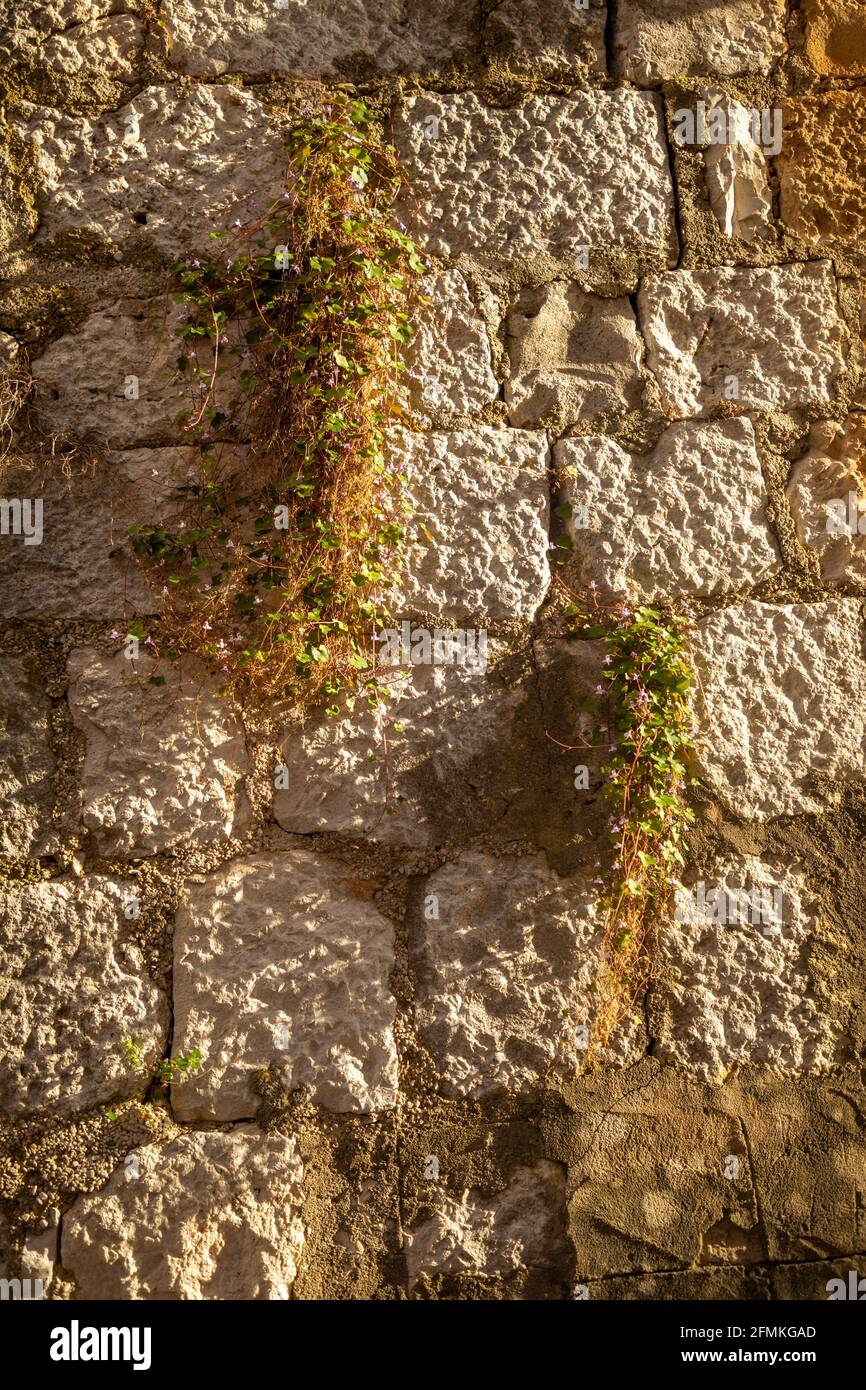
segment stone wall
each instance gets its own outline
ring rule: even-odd
[[[30,364],[36,421],[57,456],[46,470],[13,443],[2,485],[6,499],[43,499],[44,535],[34,544],[9,523],[0,541],[0,886],[2,1182],[0,1257],[9,1275],[42,1278],[54,1298],[825,1299],[826,1280],[866,1261],[864,830],[866,823],[866,521],[866,391],[864,385],[866,14],[857,0],[281,0],[2,0],[3,359],[11,376]],[[356,83],[374,106],[412,177],[403,213],[432,256],[428,305],[411,351],[413,429],[400,438],[416,520],[395,614],[416,627],[485,631],[487,665],[420,664],[395,677],[391,707],[305,723],[232,707],[194,667],[149,683],[150,658],[126,661],[120,644],[134,614],[154,611],[126,539],[129,526],[158,516],[185,464],[165,270],[278,189],[295,78]],[[780,893],[779,922],[660,920],[655,975],[641,1006],[588,1071],[562,1017],[571,1003],[591,1014],[607,841],[597,759],[577,778],[575,752],[602,660],[598,642],[565,642],[549,590],[562,535],[572,542],[566,574],[613,597],[690,603],[698,688],[695,808],[680,908],[699,888]],[[142,1087],[122,1045],[131,1036],[154,1058],[200,1049],[204,1064],[163,1097]],[[854,517],[830,532],[830,504],[841,498]],[[103,460],[95,473],[69,466],[93,449]]]

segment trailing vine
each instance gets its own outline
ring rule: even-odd
[[[684,616],[672,610],[603,601],[594,584],[578,593],[557,576],[557,582],[571,600],[563,611],[570,636],[604,641],[602,681],[591,701],[601,718],[585,747],[606,747],[608,754],[603,767],[603,794],[609,808],[613,857],[608,888],[597,904],[601,918],[600,960],[586,1060],[609,1041],[617,1026],[630,1014],[652,976],[652,936],[654,924],[670,913],[679,870],[685,864],[680,845],[683,829],[694,817],[683,796],[690,781],[686,764],[694,723],[687,695],[693,682]]]
[[[336,698],[360,684],[370,701],[378,700],[373,635],[383,623],[383,595],[398,568],[404,536],[403,476],[385,444],[401,413],[397,390],[425,264],[413,240],[393,219],[393,203],[406,179],[392,150],[380,141],[367,105],[338,91],[303,111],[288,135],[286,185],[263,213],[225,233],[212,232],[219,255],[180,263],[174,269],[175,298],[189,311],[179,327],[178,367],[194,398],[179,416],[186,442],[198,448],[198,462],[178,489],[172,522],[134,528],[133,546],[157,582],[163,605],[151,631],[140,620],[133,630],[159,656],[197,655],[221,676],[222,689],[245,699],[287,698],[300,705]],[[229,366],[239,379],[236,396],[220,400],[221,377]],[[225,440],[249,439],[245,449]]]

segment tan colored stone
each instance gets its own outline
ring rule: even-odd
[[[135,883],[121,883],[100,874],[81,880],[56,880],[5,887],[0,894],[0,992],[4,996],[0,1031],[0,1104],[7,1114],[18,1117],[40,1111],[65,1116],[120,1096],[132,1096],[142,1087],[141,1077],[130,1067],[123,1050],[124,1040],[135,1037],[148,1059],[162,1056],[168,1027],[167,1001],[147,975],[139,948],[131,940],[125,907],[136,895]]]
[[[607,10],[604,0],[586,0],[586,5],[570,0],[501,0],[484,17],[482,33],[482,45],[485,56],[500,61],[505,60],[519,70],[547,76],[589,76],[603,78],[606,74],[605,29]]]
[[[99,1192],[79,1197],[63,1220],[62,1263],[75,1280],[77,1298],[103,1300],[288,1300],[304,1247],[304,1229],[301,1221],[303,1169],[294,1138],[263,1134],[250,1125],[225,1133],[185,1133],[165,1144],[134,1149]]]
[[[618,75],[645,87],[673,77],[706,74],[729,76],[747,73],[766,73],[785,48],[786,0],[619,0],[615,13],[614,48]]]
[[[640,321],[646,338],[648,363],[671,410],[679,417],[705,416],[729,400],[736,411],[787,410],[834,400],[836,378],[844,371],[850,340],[840,312],[832,264],[826,260],[762,268],[727,267],[652,275],[643,280],[638,297]]]
[[[103,75],[129,82],[135,78],[140,57],[144,33],[140,20],[129,14],[118,14],[78,25],[68,31],[53,35],[39,47],[39,59],[48,68],[68,74],[94,74]]]
[[[806,23],[806,55],[816,71],[823,75],[860,76],[866,75],[866,19],[862,0],[802,0]]]
[[[476,414],[497,398],[499,386],[492,369],[490,344],[484,324],[473,306],[464,277],[458,271],[443,271],[427,278],[423,288],[430,301],[415,317],[416,332],[405,352],[404,360],[409,376],[403,395],[404,403],[421,426],[448,421],[450,417]]]
[[[172,1106],[181,1121],[252,1119],[262,1102],[252,1083],[257,1072],[269,1067],[277,1071],[287,1092],[307,1086],[316,1102],[336,1111],[376,1111],[396,1103],[397,1059],[393,1028],[396,1005],[387,985],[394,958],[392,925],[369,902],[374,886],[333,859],[299,850],[288,853],[235,860],[215,874],[188,884],[176,921],[174,967],[174,1035],[176,1056],[198,1046],[204,1065],[173,1087]]]
[[[772,225],[772,201],[765,152],[755,138],[750,110],[724,93],[714,90],[702,93],[707,107],[709,121],[712,110],[720,110],[724,113],[730,138],[723,144],[710,143],[703,152],[706,181],[711,207],[721,230],[726,236],[735,236],[747,241],[770,232]]]
[[[49,706],[47,697],[32,673],[32,663],[21,657],[3,654],[0,658],[0,860],[20,855],[36,855],[45,852],[45,823],[51,811],[51,778],[55,763],[48,741],[49,727]]]
[[[699,738],[695,747],[699,775],[733,812],[748,819],[763,820],[822,809],[822,800],[815,785],[815,775],[861,783],[866,775],[866,661],[863,654],[863,623],[858,600],[848,599],[812,604],[772,605],[749,600],[740,607],[720,610],[698,624],[692,640],[701,693],[696,695]]]
[[[786,492],[801,543],[818,557],[822,581],[832,587],[850,582],[866,582],[866,414],[850,414],[844,423],[821,421],[812,426],[809,451],[793,465]]]
[[[502,1192],[489,1199],[476,1189],[462,1192],[458,1199],[446,1193],[436,1198],[437,1212],[413,1231],[403,1234],[410,1288],[424,1275],[451,1274],[508,1275],[524,1269],[552,1265],[565,1254],[566,1246],[563,1224],[565,1181],[563,1166],[542,1159],[532,1167],[518,1167]]]
[[[507,319],[507,342],[512,370],[505,389],[509,418],[514,425],[525,426],[549,421],[557,428],[589,420],[601,412],[639,409],[645,380],[641,369],[642,346],[631,305],[626,298],[606,299],[583,292],[576,284],[553,282],[538,288],[523,288],[512,306]]]
[[[785,133],[782,152],[777,162],[780,184],[781,219],[790,229],[817,247],[832,246],[837,243],[862,251],[866,250],[866,219],[862,191],[866,177],[866,160],[862,132],[866,124],[866,91],[831,91],[789,100],[784,109]]]
[[[242,780],[249,767],[243,732],[232,706],[215,694],[215,683],[188,670],[158,665],[144,654],[134,662],[121,654],[109,659],[89,649],[76,649],[69,658],[69,704],[73,722],[85,738],[83,823],[92,831],[102,854],[124,858],[154,854],[178,845],[221,841],[243,830],[249,822],[249,807]],[[154,673],[166,683],[156,686],[150,682]]]

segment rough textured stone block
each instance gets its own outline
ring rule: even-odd
[[[772,200],[769,183],[767,161],[762,146],[755,140],[749,110],[723,92],[712,90],[701,93],[706,105],[708,121],[713,110],[724,112],[729,138],[725,143],[709,143],[703,153],[706,181],[711,207],[721,230],[726,236],[736,236],[748,241],[771,230],[772,224]]]
[[[468,56],[477,45],[477,23],[473,6],[458,0],[384,0],[371,5],[364,0],[288,0],[246,0],[240,5],[231,0],[166,0],[163,8],[173,65],[192,75],[210,77],[227,72],[292,74],[304,77],[347,77],[443,68]]]
[[[405,353],[404,361],[410,375],[407,388],[402,391],[403,402],[420,424],[426,426],[449,417],[475,414],[497,398],[499,386],[491,367],[491,351],[485,326],[473,306],[465,279],[457,271],[445,271],[430,277],[423,287],[431,302],[416,315],[416,332]]]
[[[786,0],[620,0],[616,12],[614,47],[618,75],[642,85],[652,85],[677,76],[703,74],[733,75],[753,72],[766,73],[785,48]]]
[[[383,712],[373,713],[359,701],[354,711],[290,736],[281,753],[289,785],[275,792],[274,817],[283,829],[296,833],[345,832],[381,842],[419,847],[450,842],[471,819],[498,817],[525,779],[508,757],[512,727],[524,697],[468,666],[415,665],[409,674],[382,672],[395,696]]]
[[[787,410],[833,400],[835,378],[844,370],[848,336],[839,311],[831,262],[817,261],[761,269],[737,268],[674,272],[646,277],[639,292],[639,312],[647,343],[648,361],[671,408],[681,417],[709,414],[716,405],[729,398],[737,409]]]
[[[861,0],[803,0],[802,6],[806,21],[806,54],[814,69],[821,75],[866,76],[866,21]]]
[[[507,60],[512,67],[551,77],[565,75],[604,77],[606,72],[605,32],[606,6],[603,0],[588,0],[585,7],[577,5],[574,0],[502,0],[485,17],[482,32],[482,45],[485,56],[496,61]]]
[[[809,955],[817,921],[817,907],[797,866],[732,855],[716,862],[701,880],[703,894],[711,897],[705,905],[695,885],[679,887],[675,894],[675,919],[661,935],[662,974],[661,997],[666,1017],[653,1053],[663,1061],[676,1063],[712,1081],[722,1082],[734,1067],[763,1062],[777,1071],[799,1073],[826,1069],[835,1059],[837,1040],[816,999],[809,971]]]
[[[517,618],[531,618],[541,605],[549,584],[549,453],[546,434],[482,427],[449,434],[404,434],[401,443],[401,469],[408,475],[407,500],[412,508],[404,570],[391,603],[395,611],[429,612],[455,623],[482,614],[494,622]]]
[[[514,425],[523,426],[549,420],[559,427],[591,419],[600,412],[639,409],[645,380],[641,368],[642,346],[631,306],[627,298],[606,299],[583,292],[576,284],[553,282],[538,288],[523,288],[507,316],[507,340],[512,373],[505,389],[509,418]]]
[[[49,238],[74,230],[85,231],[122,248],[134,235],[169,258],[197,252],[213,253],[212,230],[230,229],[237,218],[244,222],[266,209],[281,190],[285,166],[282,135],[254,96],[235,87],[196,85],[187,87],[151,86],[124,106],[95,121],[34,106],[22,134],[33,142],[40,178],[40,238]]]
[[[134,449],[108,455],[95,472],[65,479],[57,469],[35,487],[33,473],[21,472],[15,480],[15,495],[42,501],[43,538],[41,544],[25,545],[19,536],[0,537],[0,607],[9,616],[27,619],[99,619],[115,621],[119,626],[134,613],[152,613],[160,606],[151,586],[135,559],[129,537],[130,527],[171,517],[173,489],[199,455],[195,449]]]
[[[266,1135],[250,1126],[223,1133],[185,1133],[165,1144],[134,1149],[99,1192],[79,1197],[63,1220],[61,1260],[74,1279],[78,1298],[113,1300],[287,1300],[305,1244],[301,1218],[303,1169],[294,1138]]]
[[[32,674],[31,664],[23,657],[3,654],[0,658],[0,859],[20,855],[37,855],[45,851],[43,827],[51,810],[51,776],[55,763],[48,742],[48,700]]]
[[[230,704],[215,694],[213,682],[165,664],[157,669],[165,684],[157,687],[149,683],[158,666],[146,656],[133,663],[121,654],[109,659],[88,649],[75,650],[69,658],[69,704],[73,722],[85,738],[83,823],[94,835],[102,853],[124,858],[157,853],[176,845],[219,841],[245,829],[250,809],[240,781],[249,768],[243,733]]]
[[[866,178],[866,154],[861,134],[866,124],[866,91],[855,90],[823,93],[790,100],[784,110],[785,135],[782,152],[777,163],[780,182],[780,212],[786,225],[811,243],[822,246],[836,242],[862,250],[866,241],[866,212],[861,194]]]
[[[777,606],[752,601],[714,614],[699,624],[694,635],[695,658],[703,687],[698,706],[698,767],[700,776],[736,814],[758,820],[822,809],[814,783],[815,774],[861,782],[866,774],[866,662],[863,655],[863,624],[857,599]]]
[[[834,586],[850,581],[863,583],[866,579],[866,414],[852,414],[841,424],[823,420],[812,426],[809,451],[793,465],[786,491],[800,542],[818,557],[822,582]]]
[[[483,105],[474,93],[449,96],[425,94],[410,99],[395,119],[395,138],[412,180],[411,204],[405,215],[421,217],[420,231],[432,252],[447,259],[462,251],[490,257],[526,256],[536,252],[565,255],[584,246],[601,250],[619,247],[650,252],[664,265],[675,256],[672,188],[658,100],[653,93],[591,91],[566,98],[533,97],[516,107],[498,111]]]
[[[64,1116],[116,1097],[132,1095],[141,1088],[142,1078],[132,1071],[122,1049],[126,1038],[138,1039],[147,1057],[162,1056],[168,1025],[167,1000],[146,974],[140,951],[130,939],[123,906],[135,893],[135,887],[97,874],[84,880],[58,880],[5,887],[0,894],[0,970],[3,980],[4,1006],[0,1032],[0,1104],[5,1112],[16,1117],[36,1110]]]
[[[592,890],[563,879],[549,869],[543,855],[507,860],[469,851],[431,875],[425,886],[425,902],[434,901],[439,915],[424,922],[416,1016],[421,1039],[438,1064],[445,1092],[451,1096],[482,1096],[503,1088],[521,1091],[539,1081],[557,1055],[579,1060],[573,1029],[592,1025],[592,986],[598,970],[598,931]],[[621,1060],[629,1055],[633,1028],[626,1022],[608,1054]],[[563,1013],[572,1009],[571,1024]]]
[[[685,421],[671,425],[649,456],[629,455],[611,438],[577,437],[562,439],[553,451],[557,467],[571,470],[564,489],[573,512],[566,526],[586,580],[594,580],[607,596],[655,601],[687,594],[704,595],[724,593],[778,570],[780,562],[766,516],[766,494],[751,421],[740,419],[703,425]]]
[[[14,0],[3,0],[0,4],[0,56],[7,60],[29,59],[48,69],[68,74],[94,74],[128,81],[134,78],[143,38],[141,21],[131,13],[114,13],[124,8],[120,0],[31,0],[25,7]]]
[[[393,928],[370,902],[375,885],[334,860],[303,851],[237,860],[204,881],[189,883],[176,923],[174,969],[175,1052],[180,1055],[196,1045],[202,1052],[203,1066],[173,1088],[173,1110],[182,1121],[252,1119],[261,1103],[252,1083],[256,1071],[277,1067],[287,1091],[306,1085],[315,1101],[337,1111],[371,1111],[395,1105],[398,1063],[393,1032],[395,1004],[387,985],[393,961]]]
[[[476,1189],[463,1192],[458,1199],[446,1193],[437,1199],[437,1212],[415,1230],[403,1235],[410,1287],[416,1284],[420,1276],[441,1274],[506,1275],[523,1269],[554,1264],[568,1249],[564,1232],[565,1179],[563,1166],[542,1159],[531,1168],[518,1168],[503,1191],[489,1199]]]

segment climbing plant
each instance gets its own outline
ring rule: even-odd
[[[155,625],[139,628],[152,652],[174,658],[193,652],[220,674],[222,688],[244,698],[287,698],[301,704],[333,699],[359,685],[372,702],[379,697],[372,636],[382,624],[386,589],[398,570],[404,535],[403,477],[386,442],[401,415],[399,384],[426,261],[394,216],[394,204],[406,180],[392,149],[380,139],[369,108],[344,91],[302,110],[288,136],[286,185],[263,212],[227,232],[212,232],[216,254],[179,263],[174,270],[175,295],[187,312],[180,325],[177,366],[194,397],[180,416],[186,442],[197,448],[197,462],[178,489],[174,519],[134,528],[134,548],[157,581],[162,607]],[[230,365],[239,387],[224,401],[224,374]]]
[[[593,583],[584,591],[575,591],[558,574],[557,583],[570,600],[563,611],[571,636],[604,640],[602,681],[591,701],[599,718],[585,746],[606,748],[602,790],[609,809],[612,858],[605,891],[598,904],[601,936],[599,971],[594,990],[592,1025],[588,1030],[586,1060],[609,1041],[618,1024],[631,1013],[652,975],[652,928],[670,912],[678,872],[684,861],[680,846],[683,829],[694,817],[684,798],[688,784],[687,757],[694,728],[688,695],[693,679],[688,647],[687,620],[672,609],[604,602]]]

